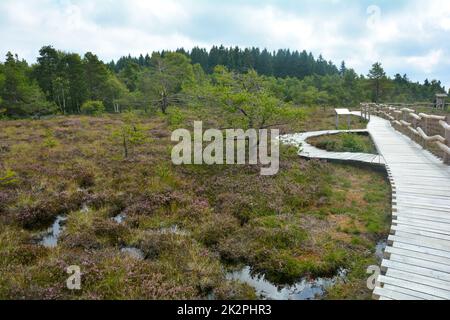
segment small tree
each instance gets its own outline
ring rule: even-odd
[[[182,99],[181,91],[184,85],[188,84],[194,80],[194,71],[189,59],[185,55],[178,53],[167,53],[162,57],[156,53],[152,58],[152,66],[147,71],[142,73],[138,82],[138,88],[143,94],[146,100],[150,101],[152,105],[158,106],[162,113],[166,115],[168,106],[179,103]]]
[[[384,91],[388,78],[387,80],[386,74],[383,68],[382,67],[381,63],[377,62],[378,63],[373,64],[372,68],[369,72],[368,76],[370,80],[371,85],[373,92],[374,102],[379,102],[379,100]]]
[[[112,137],[122,145],[124,157],[127,159],[134,146],[143,144],[147,139],[144,129],[138,124],[136,115],[132,112],[126,112],[123,117],[123,123],[120,128],[113,131]]]
[[[263,79],[253,70],[241,75],[230,72],[225,67],[216,67],[213,76],[214,87],[212,89],[219,105],[226,111],[225,116],[230,124],[245,129],[262,129],[281,125],[294,119],[301,119],[304,115],[304,111],[299,108],[295,108],[279,99],[264,87]]]
[[[104,113],[105,112],[105,108],[102,101],[93,101],[89,100],[91,101],[86,101],[81,107],[81,113],[87,115],[100,115]]]

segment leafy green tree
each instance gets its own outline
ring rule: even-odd
[[[107,66],[102,62],[98,58],[95,54],[89,52],[84,55],[83,63],[85,71],[85,81],[87,88],[88,96],[90,100],[98,100],[103,101],[105,100],[107,83],[110,75]]]
[[[120,80],[122,81],[131,92],[133,92],[137,89],[138,81],[141,70],[140,66],[137,63],[130,61],[126,63],[124,68],[120,71],[118,75]]]
[[[50,114],[55,112],[55,106],[51,103],[47,102],[44,95],[37,84],[32,81],[29,76],[31,70],[25,61],[20,61],[16,55],[15,57],[12,53],[8,52],[5,63],[3,66],[3,83],[0,87],[1,104],[0,109],[5,109],[6,116],[15,117],[20,117],[29,116],[40,117],[43,115]]]
[[[59,108],[62,113],[76,113],[80,112],[80,107],[82,103],[88,99],[88,92],[87,83],[85,75],[85,67],[81,58],[78,54],[61,52],[49,46],[45,46],[40,51],[40,56],[37,60],[38,62],[34,67],[33,72],[33,76],[37,81],[39,85],[46,94],[48,101],[53,101]]]
[[[152,58],[152,67],[141,75],[138,87],[141,92],[152,105],[158,106],[162,113],[166,114],[170,104],[175,104],[180,102],[184,99],[181,93],[183,86],[193,81],[194,79],[194,75],[193,68],[188,58],[184,55],[180,53],[168,53],[163,56],[155,55]]]
[[[107,81],[105,91],[105,98],[107,105],[113,106],[113,113],[120,113],[122,109],[123,105],[127,103],[129,94],[130,94],[125,84],[118,79],[115,75],[110,75]]]
[[[67,100],[69,97],[70,84],[68,80],[62,77],[56,77],[53,81],[53,88],[52,86],[53,95],[54,99],[60,110],[63,114],[66,114],[67,110]]]
[[[67,99],[68,103],[68,112],[73,113],[79,113],[82,103],[88,99],[88,90],[85,79],[85,70],[82,59],[79,54],[73,53],[64,54],[64,55],[61,59],[60,76],[68,82],[68,95]]]
[[[304,115],[302,110],[298,108],[294,108],[280,100],[264,86],[264,79],[257,74],[253,69],[244,74],[237,74],[233,72],[229,72],[225,67],[219,66],[215,68],[211,90],[217,105],[221,107],[225,112],[224,116],[230,125],[246,129],[252,128],[259,129],[267,128],[283,124],[288,119],[296,118],[301,119]]]
[[[33,71],[33,76],[37,81],[40,87],[50,101],[55,101],[53,92],[54,88],[54,80],[58,74],[58,70],[60,63],[61,54],[51,46],[44,46],[39,51],[40,55],[37,59],[37,63],[38,62]]]

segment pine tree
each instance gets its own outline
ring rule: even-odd
[[[372,87],[373,95],[374,102],[379,102],[381,95],[382,95],[385,88],[387,79],[386,74],[383,68],[382,67],[381,63],[377,62],[376,63],[372,65],[372,69],[369,72],[368,77],[370,81]]]

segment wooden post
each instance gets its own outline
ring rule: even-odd
[[[336,114],[336,130],[339,130],[339,114]]]
[[[348,130],[352,129],[351,128],[351,115],[350,114],[346,116],[349,118],[347,118],[348,126]]]
[[[450,130],[445,130],[446,145],[449,147],[450,147]],[[449,164],[450,164],[450,156],[446,153],[445,152],[444,159],[444,163]]]

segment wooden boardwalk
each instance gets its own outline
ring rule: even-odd
[[[435,156],[407,137],[395,130],[388,121],[378,117],[372,116],[367,128],[380,154],[380,160],[386,167],[392,187],[393,209],[393,219],[391,233],[381,266],[382,272],[378,279],[377,285],[374,291],[374,298],[382,300],[417,300],[428,299],[435,300],[450,299],[450,167]],[[363,156],[352,157],[344,153],[329,153],[327,158],[327,152],[312,147],[305,143],[300,154],[305,157],[327,159],[354,160],[358,159],[363,162],[376,163]],[[281,141],[304,141],[310,136],[326,134],[326,132],[319,133],[307,133],[295,136],[281,137]]]
[[[342,133],[359,133],[368,132],[368,130],[329,130],[323,131],[308,132],[297,134],[283,136],[280,138],[282,142],[293,145],[302,146],[299,155],[306,158],[310,158],[332,160],[345,161],[362,162],[372,164],[377,164],[384,165],[385,162],[382,156],[374,154],[362,153],[340,152],[330,152],[316,148],[307,142],[309,138],[326,135],[330,135]]]

